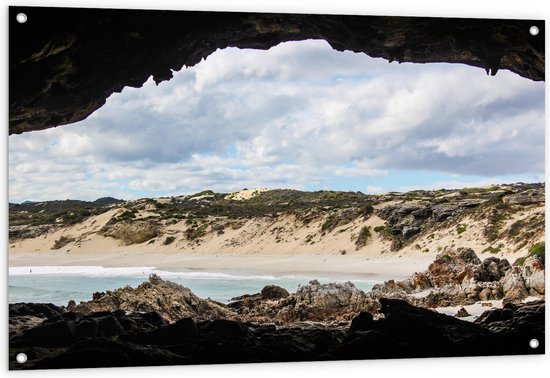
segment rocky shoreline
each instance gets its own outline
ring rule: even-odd
[[[47,304],[18,303],[10,305],[10,369],[32,369],[74,367],[127,366],[244,362],[303,361],[350,359],[425,357],[544,353],[544,257],[534,255],[512,265],[506,260],[491,257],[481,261],[472,249],[459,248],[442,251],[425,272],[415,273],[411,278],[400,281],[386,281],[366,293],[349,282],[322,284],[314,280],[298,288],[294,294],[274,285],[267,286],[259,293],[240,296],[225,304],[198,297],[188,289],[154,275],[136,288],[127,287],[111,291],[94,293],[91,301],[76,303],[71,300],[65,308]],[[437,307],[460,306],[491,300],[502,300],[503,308],[488,309],[471,323],[458,319],[467,311],[461,308],[456,317],[445,315],[432,310]],[[15,362],[15,354],[25,352],[29,359],[25,366]],[[528,346],[531,339],[537,339],[540,344],[535,350]],[[539,300],[523,303],[530,296]]]

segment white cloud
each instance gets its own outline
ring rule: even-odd
[[[77,124],[10,137],[10,200],[68,197],[83,198],[113,191],[126,198],[160,192],[187,192],[209,188],[226,191],[250,187],[324,187],[338,178],[380,177],[392,170],[419,170],[491,177],[514,174],[540,174],[544,172],[544,83],[536,83],[502,70],[496,77],[486,76],[483,70],[461,65],[439,64],[422,65],[389,63],[360,54],[333,51],[324,40],[280,44],[269,51],[229,49],[218,51],[196,66],[174,74],[174,79],[156,86],[151,78],[141,89],[128,88],[110,97],[105,105],[86,120]]]

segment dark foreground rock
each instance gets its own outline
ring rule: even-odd
[[[544,301],[522,305],[509,305],[505,308],[486,312],[477,323],[470,323],[426,309],[413,306],[404,301],[380,298],[382,317],[376,321],[370,313],[360,313],[351,323],[351,327],[328,327],[312,324],[300,327],[277,327],[272,324],[245,323],[226,319],[198,320],[184,318],[170,324],[156,313],[126,314],[122,311],[93,313],[86,316],[71,312],[53,315],[38,326],[10,339],[10,369],[38,369],[94,367],[202,364],[355,359],[458,356],[514,354],[544,354]],[[15,362],[15,356],[21,352],[26,353],[29,359],[24,365]],[[529,341],[536,338],[540,344],[536,349],[529,348]]]
[[[9,333],[10,337],[18,335],[24,330],[36,327],[46,319],[62,313],[66,310],[51,303],[13,303],[9,305]]]

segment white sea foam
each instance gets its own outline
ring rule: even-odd
[[[344,282],[348,279],[336,279],[332,278],[288,275],[277,276],[269,275],[259,275],[233,274],[221,272],[211,272],[190,270],[188,271],[167,271],[158,269],[155,267],[113,267],[91,266],[22,266],[20,267],[9,267],[9,276],[72,276],[95,277],[115,277],[146,278],[151,274],[156,274],[163,278],[181,279],[194,280],[258,280],[270,281],[282,279],[300,279],[307,280],[315,278],[322,282]],[[356,282],[372,282],[372,279],[352,279]]]
[[[247,274],[242,272],[214,272],[191,270],[177,272],[158,269],[154,267],[113,267],[91,266],[25,266],[25,267],[9,267],[9,303],[24,302],[49,302],[59,305],[65,305],[69,299],[77,301],[90,300],[92,292],[112,290],[130,285],[134,287],[145,281],[150,274],[155,273],[161,277],[180,284],[191,289],[194,293],[203,298],[210,298],[225,303],[229,302],[233,297],[249,293],[258,293],[265,285],[274,284],[283,287],[293,293],[299,285],[307,284],[312,278],[317,278],[321,283],[336,282],[342,282],[346,279],[327,278],[297,275],[274,276],[270,275]],[[375,282],[367,279],[363,280],[352,279],[356,286],[364,290],[370,290]]]
[[[296,277],[288,275],[277,277],[270,275],[245,275],[231,274],[219,272],[187,271],[179,272],[159,270],[155,267],[113,267],[91,266],[25,266],[21,267],[9,267],[9,276],[45,275],[50,276],[76,276],[99,277],[147,277],[151,274],[156,274],[164,278],[199,279],[210,279],[214,280],[218,279],[233,280],[273,280],[279,278],[285,278],[292,279]]]

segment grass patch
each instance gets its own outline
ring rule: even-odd
[[[526,262],[527,258],[535,256],[539,258],[544,266],[545,264],[545,242],[541,242],[535,244],[529,248],[527,256],[522,257],[517,259],[514,263],[514,265],[518,265],[521,266]]]
[[[456,230],[459,235],[465,232],[467,228],[467,226],[465,225],[461,225],[457,226]]]
[[[490,246],[486,248],[481,252],[483,253],[488,252],[494,254],[499,253],[502,249],[505,246],[503,245],[505,244],[501,243],[496,246]]]
[[[485,237],[489,242],[493,242],[498,239],[501,233],[501,229],[504,222],[508,216],[509,206],[502,204],[497,204],[490,214],[488,218],[488,223],[484,231]]]
[[[514,237],[519,236],[523,227],[525,226],[525,222],[522,220],[518,220],[511,225],[508,231],[508,235],[512,237]]]

